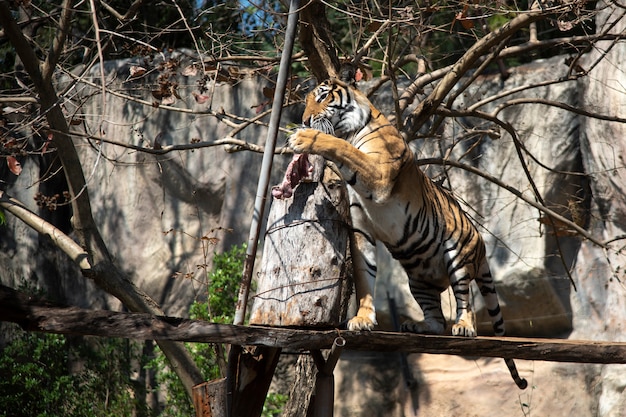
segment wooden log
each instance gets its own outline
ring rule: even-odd
[[[322,180],[325,165],[322,157],[299,155],[294,158],[287,171],[285,181],[277,190],[285,197],[292,192],[295,179],[308,175],[309,161],[313,163],[314,182],[300,183],[291,197],[283,199],[274,199],[268,218],[261,269],[257,279],[257,290],[251,311],[249,322],[256,325],[291,326],[336,326],[345,318],[348,302],[348,267],[349,229],[347,225],[349,208],[345,188],[339,180],[331,182]],[[277,347],[260,346],[255,349],[243,349],[240,344],[232,346],[229,356],[229,381],[231,396],[231,416],[244,417],[259,416],[271,382],[281,349]]]
[[[435,336],[386,332],[351,332],[335,330],[309,330],[218,324],[201,321],[151,315],[146,313],[128,313],[89,310],[72,307],[62,307],[31,298],[8,287],[0,286],[0,321],[16,322],[26,330],[53,333],[129,338],[141,340],[166,340],[207,343],[224,343],[242,346],[262,346],[305,351],[330,348],[339,334],[346,340],[345,350],[446,354],[477,357],[505,357],[532,360],[605,364],[626,363],[626,342],[595,341],[577,340],[481,337],[467,338],[448,336]]]
[[[249,323],[255,325],[302,327],[336,327],[345,319],[351,286],[351,266],[349,262],[349,206],[346,188],[339,179],[327,179],[330,175],[327,170],[326,178],[320,182],[299,183],[291,198],[274,199],[269,213],[261,268],[258,277],[257,293],[254,297]],[[323,159],[316,157],[316,170],[323,172]]]

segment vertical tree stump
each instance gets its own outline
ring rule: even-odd
[[[349,298],[351,267],[349,260],[349,205],[347,191],[341,180],[330,169],[323,170],[323,158],[309,156],[311,162],[315,158],[316,171],[325,177],[321,182],[305,182],[298,185],[292,197],[281,200],[274,198],[269,215],[265,239],[262,263],[258,277],[257,293],[254,297],[249,324],[256,325],[310,327],[336,327],[345,319]]]
[[[340,178],[324,167],[324,159],[317,156],[308,156],[314,167],[313,182],[300,183],[290,198],[273,200],[268,219],[262,261],[249,321],[250,325],[313,327],[337,327],[345,319],[351,285],[349,206],[347,191]],[[229,377],[232,381],[232,417],[252,417],[260,414],[280,353],[280,349],[265,348],[248,351],[233,345],[232,360],[236,359],[235,374]],[[305,377],[301,390],[310,392],[302,398],[311,398],[312,385]],[[300,406],[308,409],[308,403]]]

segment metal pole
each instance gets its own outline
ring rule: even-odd
[[[256,194],[256,198],[248,241],[242,280],[237,301],[234,324],[239,325],[243,324],[245,316],[251,280],[256,254],[262,221],[264,213],[274,153],[288,77],[290,72],[290,64],[298,20],[299,0],[291,0],[286,31],[284,48],[282,52],[279,70],[270,119],[260,175]]]
[[[233,323],[241,326],[244,322],[250,287],[258,243],[269,185],[271,171],[284,98],[290,69],[291,59],[298,21],[299,0],[291,0],[290,5],[285,36],[284,48],[282,52],[279,70],[268,129],[261,170],[257,188],[255,204],[251,223],[241,283]],[[237,384],[241,346],[232,345],[229,353],[227,383],[227,412],[230,417],[233,409],[232,404],[234,391],[238,389]]]
[[[330,352],[323,369],[323,373],[332,374],[343,349],[346,343],[345,339],[339,335],[334,341]]]

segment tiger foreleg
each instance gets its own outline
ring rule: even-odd
[[[382,163],[361,151],[347,141],[314,129],[307,128],[298,130],[289,137],[289,145],[295,152],[317,154],[335,163],[341,173],[342,178],[356,191],[361,195],[378,203],[382,203],[388,199],[393,188],[393,182],[390,178],[395,178],[399,164]]]
[[[353,331],[366,330],[372,330],[377,323],[374,301],[373,285],[376,274],[376,246],[368,241],[368,237],[359,231],[355,229],[352,249],[352,253],[356,296],[358,303],[358,309],[356,315],[349,321],[347,326],[349,330]]]
[[[359,298],[359,305],[357,313],[353,318],[349,320],[347,326],[348,330],[353,331],[368,330],[366,331],[372,330],[377,323],[373,295],[368,293],[366,296]]]
[[[340,165],[349,165],[349,169],[353,171],[365,172],[367,167],[371,162],[368,157],[347,141],[315,129],[307,128],[296,130],[288,139],[290,147],[297,153],[310,153],[320,155]]]

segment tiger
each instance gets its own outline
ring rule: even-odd
[[[353,85],[337,79],[330,79],[323,82],[306,95],[301,127],[288,138],[289,146],[297,153],[317,154],[334,163],[348,187],[353,234],[351,249],[353,261],[355,290],[358,303],[356,315],[347,322],[348,331],[370,331],[377,324],[373,293],[370,282],[374,282],[376,274],[376,241],[383,243],[394,258],[400,262],[408,276],[410,291],[424,313],[424,321],[408,321],[402,324],[402,331],[424,334],[444,334],[446,324],[441,305],[441,293],[449,287],[453,290],[457,306],[456,317],[451,333],[456,336],[475,337],[476,332],[469,299],[471,280],[475,281],[485,302],[496,336],[504,336],[505,328],[494,283],[486,257],[485,244],[480,234],[451,193],[434,182],[417,166],[414,153],[395,126]],[[520,377],[513,359],[504,359],[514,381],[521,390],[527,388],[527,381]]]

